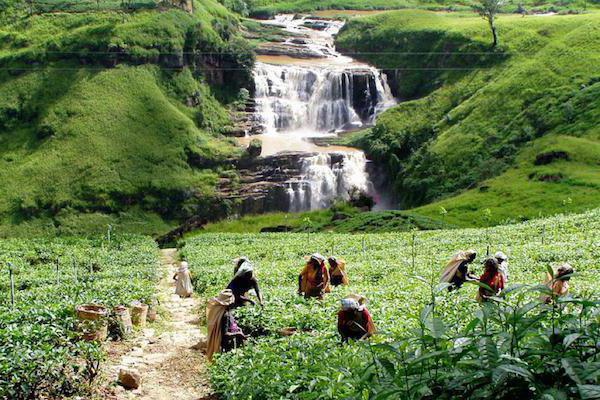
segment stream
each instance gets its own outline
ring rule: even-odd
[[[242,142],[247,144],[253,139],[260,139],[262,143],[262,157],[270,157],[277,164],[277,158],[295,154],[295,173],[279,184],[284,186],[285,195],[279,197],[279,202],[286,202],[280,209],[294,212],[328,208],[338,199],[349,200],[352,193],[364,193],[373,197],[379,208],[386,208],[384,197],[376,188],[369,173],[369,162],[362,151],[354,148],[339,146],[321,146],[314,143],[316,139],[330,138],[374,124],[377,115],[396,104],[384,75],[375,68],[338,53],[334,45],[334,37],[344,25],[343,21],[323,19],[298,18],[293,15],[278,15],[275,19],[261,22],[279,27],[292,34],[284,43],[273,43],[270,49],[268,44],[259,53],[253,74],[255,83],[255,120],[259,125],[261,134],[241,138]]]

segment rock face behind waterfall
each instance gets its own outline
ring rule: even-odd
[[[377,81],[378,77],[371,71],[356,71],[352,73],[352,106],[364,123],[372,123],[378,105],[382,99],[378,91]]]
[[[221,196],[234,201],[239,205],[238,213],[243,214],[252,214],[276,211],[300,211],[330,207],[339,198],[348,200],[353,189],[368,191],[370,183],[364,171],[365,161],[364,154],[360,152],[347,153],[343,152],[319,153],[287,152],[267,157],[248,160],[242,163],[239,170],[241,179],[238,188],[233,191],[231,182],[227,180],[221,181]]]

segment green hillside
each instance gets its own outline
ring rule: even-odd
[[[386,164],[404,208],[434,203],[415,211],[439,217],[440,206],[446,207],[448,222],[461,225],[498,223],[510,219],[523,219],[560,212],[579,211],[600,205],[598,153],[600,100],[600,14],[546,17],[501,16],[499,20],[500,49],[490,49],[490,34],[484,20],[469,14],[444,14],[419,11],[399,11],[351,21],[338,38],[338,45],[347,51],[363,53],[361,57],[388,71],[394,91],[406,100],[380,117],[376,127],[361,136],[354,137],[354,144],[364,148],[372,158]],[[386,54],[372,53],[374,47]],[[490,208],[491,216],[481,211]],[[546,155],[558,151],[559,156]]]
[[[231,124],[228,103],[235,101],[239,88],[247,84],[253,56],[247,44],[238,37],[238,17],[214,0],[197,1],[194,16],[173,7],[157,10],[50,13],[18,18],[0,29],[0,180],[4,183],[0,198],[0,235],[40,233],[74,233],[104,230],[108,224],[119,224],[121,229],[155,234],[164,232],[191,215],[225,215],[228,207],[215,197],[215,186],[221,172],[230,168],[228,160],[236,157],[239,151],[231,140],[221,136]],[[236,68],[225,81],[218,68]]]

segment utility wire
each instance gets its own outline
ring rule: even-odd
[[[499,52],[495,51],[483,52],[465,52],[461,51],[453,52],[438,52],[433,51],[429,52],[351,52],[339,53],[343,56],[354,55],[501,55],[522,54],[529,55],[539,53],[536,51],[521,51]],[[115,51],[89,51],[85,49],[74,51],[46,51],[42,49],[28,48],[15,49],[16,52],[20,51],[35,50],[40,51],[41,54],[77,54],[75,55],[90,54],[119,55],[131,55],[131,53]],[[238,52],[166,52],[160,51],[158,55],[236,55],[241,54]],[[578,50],[568,49],[569,54],[575,52],[592,54],[592,50]],[[315,60],[326,59],[329,57],[312,57],[307,59]],[[158,49],[148,48],[142,48],[146,51],[151,52]],[[287,56],[284,54],[273,54],[274,57],[281,56]],[[303,60],[301,57],[297,59]]]
[[[0,70],[7,71],[42,71],[46,70],[59,71],[76,71],[85,70],[92,71],[113,70],[117,67],[92,67],[82,66],[79,68],[67,68],[46,66],[48,67],[41,67],[23,68],[19,67],[9,68],[0,68]],[[382,68],[383,71],[459,71],[482,70],[488,70],[493,68],[491,67],[476,67],[454,68],[428,68],[424,67],[420,68],[397,68],[390,67],[386,68]],[[248,69],[240,68],[194,68],[195,71],[213,72],[216,71],[249,71]],[[180,71],[186,68],[161,67],[160,65],[146,64],[141,65],[128,65],[133,67],[147,65],[155,66],[162,70],[173,71]],[[350,72],[352,70],[345,70]]]

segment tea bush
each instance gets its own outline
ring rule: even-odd
[[[103,353],[98,344],[82,342],[77,331],[75,315],[75,306],[85,303],[99,303],[110,307],[121,304],[128,304],[134,300],[148,300],[154,295],[158,259],[156,245],[150,238],[132,236],[113,238],[110,242],[100,239],[0,240],[0,344],[0,399],[24,399],[54,397],[62,398],[80,392],[94,379],[98,362],[102,361]],[[14,286],[14,307],[11,301],[10,268],[13,272]]]
[[[247,307],[235,310],[240,326],[254,337],[243,348],[218,356],[211,369],[213,385],[225,399],[291,398],[296,399],[339,398],[430,398],[429,391],[403,393],[401,362],[394,357],[398,354],[391,350],[398,343],[411,342],[404,349],[416,358],[426,353],[430,363],[443,365],[446,373],[452,373],[451,345],[453,339],[481,331],[481,324],[471,322],[484,312],[475,300],[476,285],[467,285],[457,292],[435,291],[441,270],[449,258],[459,249],[476,248],[480,255],[472,267],[478,274],[482,269],[479,263],[485,256],[488,246],[491,252],[502,250],[510,256],[510,284],[538,285],[543,279],[548,267],[565,260],[573,265],[578,275],[572,279],[572,296],[598,299],[598,284],[593,280],[598,274],[600,209],[582,215],[557,217],[533,222],[492,228],[361,235],[331,234],[208,234],[187,239],[183,252],[190,263],[196,289],[208,298],[226,286],[233,273],[232,259],[245,254],[254,262],[265,300],[264,307]],[[297,295],[297,277],[304,263],[302,257],[316,251],[345,258],[348,263],[350,286],[337,288],[322,301],[306,300]],[[369,299],[368,305],[380,334],[369,343],[359,342],[341,347],[336,330],[336,314],[340,299],[350,293],[361,293]],[[548,308],[533,310],[532,315],[544,315],[525,334],[528,342],[532,336],[547,337]],[[507,332],[506,321],[490,316],[490,331],[483,338],[504,338]],[[472,371],[483,356],[478,337],[466,347]],[[495,342],[498,360],[512,357],[504,339]],[[447,382],[431,378],[428,373],[415,380],[415,389],[430,381],[439,386]],[[519,301],[524,305],[539,298],[539,292],[522,289],[525,293]],[[286,327],[296,328],[300,333],[288,338],[279,336],[279,330]],[[578,305],[570,305],[563,312],[570,317],[580,311]],[[422,313],[435,300],[435,323],[430,312]],[[385,390],[388,386],[397,390],[386,397]],[[498,372],[489,379],[501,377]],[[582,378],[581,385],[590,384]],[[391,380],[400,387],[390,386]]]

